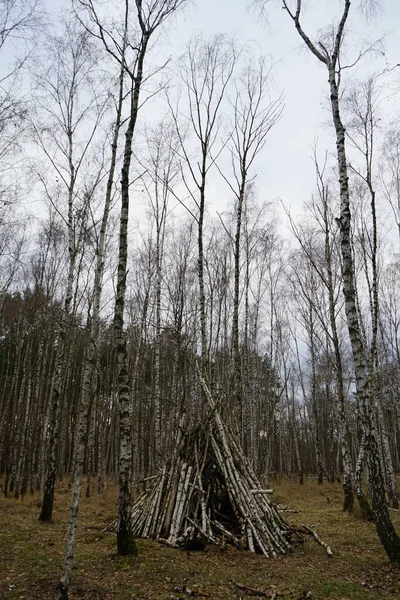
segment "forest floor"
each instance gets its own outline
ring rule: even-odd
[[[202,600],[248,599],[256,597],[248,590],[241,590],[232,581],[264,592],[271,597],[274,592],[288,600],[311,598],[315,600],[375,600],[400,598],[400,568],[390,564],[379,542],[373,524],[361,521],[356,510],[352,516],[341,512],[342,489],[340,484],[317,485],[315,480],[306,480],[304,487],[293,481],[279,480],[274,485],[274,500],[300,512],[287,514],[287,521],[297,525],[313,525],[321,538],[331,546],[334,556],[330,559],[324,549],[309,536],[302,545],[297,543],[292,554],[268,560],[261,556],[236,550],[229,546],[225,549],[208,547],[204,552],[191,552],[174,550],[152,541],[138,540],[140,556],[134,560],[117,556],[115,537],[102,531],[117,515],[117,490],[115,484],[110,483],[104,496],[83,497],[81,503],[75,566],[70,589],[70,600],[174,600],[192,597]],[[39,523],[38,496],[27,496],[22,500],[0,497],[0,599],[43,600],[52,598],[62,569],[70,495],[67,485],[62,483],[57,487],[53,524]],[[400,532],[400,511],[392,511],[393,521]]]

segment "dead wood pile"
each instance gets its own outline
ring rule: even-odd
[[[287,523],[277,507],[272,503],[258,481],[235,436],[224,424],[206,384],[199,376],[211,410],[208,422],[193,429],[189,432],[185,430],[182,419],[174,453],[159,475],[153,479],[151,485],[135,502],[132,512],[132,530],[135,537],[158,539],[173,547],[187,548],[209,542],[220,544],[228,542],[238,547],[261,553],[267,557],[290,552],[290,536],[293,530]],[[116,533],[118,525],[116,521],[105,530]]]

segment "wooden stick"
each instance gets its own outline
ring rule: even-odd
[[[276,599],[278,596],[282,596],[286,595],[291,592],[285,593],[280,593],[276,591],[266,591],[251,587],[228,578],[228,581],[236,587],[241,590],[247,592],[247,594],[260,597],[266,597],[272,600]]]
[[[222,524],[215,520],[211,522],[212,526],[220,530],[225,538],[226,538],[236,547],[242,550],[242,546],[240,540],[233,534],[225,528]]]
[[[304,525],[303,524],[304,529],[311,534],[320,545],[325,548],[326,551],[329,557],[333,557],[333,553],[329,545],[325,543],[311,527]]]
[[[134,487],[146,482],[149,481],[153,480],[161,476],[159,475],[161,474],[155,474],[157,475],[150,476],[143,479],[134,481],[133,486]]]
[[[244,584],[239,583],[233,580],[228,578],[228,581],[231,583],[240,590],[248,592],[251,595],[262,597],[271,597],[271,595],[262,590],[254,588],[251,587]]]
[[[210,542],[218,546],[220,545],[219,541],[213,536],[202,530],[202,528],[198,525],[191,519],[188,517],[186,517],[186,520],[194,526],[204,538],[208,539]]]

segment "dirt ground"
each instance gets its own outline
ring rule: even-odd
[[[229,546],[225,548],[207,547],[206,551],[194,552],[174,550],[152,541],[138,540],[139,556],[136,560],[116,556],[116,540],[111,534],[101,532],[117,515],[117,488],[111,481],[104,496],[95,493],[89,498],[82,497],[75,563],[70,590],[70,599],[105,600],[175,600],[190,597],[213,600],[244,599],[256,597],[249,587],[264,593],[265,597],[296,599],[311,598],[315,600],[372,600],[400,598],[400,568],[390,564],[379,542],[373,524],[362,522],[356,510],[352,516],[341,512],[342,485],[325,483],[319,487],[314,479],[308,479],[303,487],[294,481],[281,479],[274,483],[273,500],[300,512],[287,514],[287,519],[295,525],[312,525],[323,540],[331,546],[334,555],[330,559],[324,549],[310,537],[295,545],[292,554],[269,560],[245,551],[241,552]],[[70,495],[66,481],[57,487],[53,524],[45,524],[38,522],[40,496],[27,496],[22,500],[0,497],[0,598],[10,600],[22,599],[39,600],[52,598],[62,569]],[[400,513],[391,510],[395,525],[400,533]]]

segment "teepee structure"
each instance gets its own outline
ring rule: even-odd
[[[182,417],[174,452],[160,474],[153,478],[151,485],[136,501],[132,510],[132,530],[135,537],[158,539],[173,547],[189,547],[209,543],[220,544],[228,542],[240,548],[260,553],[267,557],[285,554],[291,550],[290,540],[293,530],[285,520],[279,510],[269,499],[267,490],[262,489],[234,434],[223,422],[215,402],[203,377],[198,375],[210,409],[208,421],[187,432]],[[117,532],[118,524],[116,520],[105,531]]]

